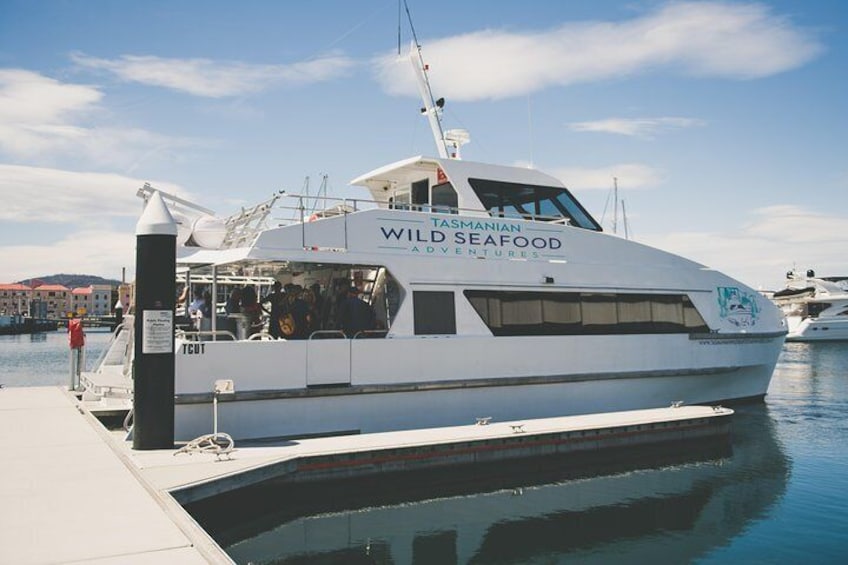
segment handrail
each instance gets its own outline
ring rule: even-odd
[[[310,334],[308,338],[309,340],[316,339],[329,339],[330,337],[328,336],[333,336],[337,339],[341,338],[346,339],[346,336],[344,332],[340,330],[316,330]],[[316,337],[317,336],[325,336],[329,337]]]
[[[94,369],[96,373],[97,368],[101,367],[109,353],[109,351],[114,344],[120,331],[123,330],[126,323],[122,322],[121,324],[117,325],[115,329],[112,333],[109,341],[106,346],[101,352],[99,356],[94,365]]]
[[[235,334],[228,330],[200,330],[190,331],[180,330],[175,334],[179,337],[219,336],[230,336],[234,342],[238,340]]]
[[[389,331],[384,329],[380,329],[378,330],[362,330],[358,332],[354,335],[352,339],[372,339],[378,337],[385,337]]]
[[[248,336],[247,341],[260,341],[258,340],[267,341],[274,340],[276,339],[263,329],[262,331],[252,334]]]
[[[469,208],[436,204],[391,203],[372,199],[364,199],[309,196],[285,193],[282,197],[297,199],[297,203],[290,206],[280,204],[276,205],[277,209],[300,213],[301,221],[279,218],[275,218],[282,225],[291,225],[301,223],[306,223],[313,220],[329,219],[371,209],[384,209],[415,212],[444,214],[448,216],[474,215],[480,217],[509,220],[525,220],[557,224],[572,225],[571,218],[560,216],[553,216],[541,214],[515,212],[508,215],[501,215],[493,213],[486,209]],[[339,210],[323,218],[320,213],[333,209],[329,207],[315,212],[308,218],[304,217],[306,208],[303,203],[304,199],[320,200],[326,203],[341,203],[336,205]],[[351,210],[343,209],[350,204]]]

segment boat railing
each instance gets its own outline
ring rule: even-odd
[[[480,217],[539,222],[551,224],[571,225],[571,219],[566,217],[515,211],[492,212],[475,208],[451,206],[440,204],[419,204],[387,202],[370,199],[359,199],[291,194],[283,193],[281,197],[297,201],[291,204],[280,203],[275,206],[275,210],[290,212],[290,218],[275,216],[271,217],[280,226],[307,223],[322,219],[336,217],[371,209],[382,209],[433,214]]]
[[[381,329],[379,330],[363,330],[358,332],[354,334],[353,339],[367,339],[382,338],[386,337],[389,330]]]
[[[127,325],[125,321],[117,326],[112,332],[109,340],[94,363],[95,372],[102,367],[106,359],[110,354],[110,350],[114,345],[120,333],[124,330]]]
[[[217,340],[222,337],[226,337],[230,341],[237,341],[236,335],[232,332],[228,330],[193,330],[189,331],[183,330],[177,330],[177,337],[180,338],[192,341],[203,341],[204,336]]]
[[[336,339],[345,339],[346,337],[344,332],[340,330],[316,330],[309,335],[309,340]]]

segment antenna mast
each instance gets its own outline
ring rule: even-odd
[[[445,102],[444,98],[434,99],[428,76],[429,65],[424,62],[420,43],[418,41],[407,2],[403,1],[413,38],[409,57],[414,69],[419,92],[424,104],[421,113],[427,115],[433,137],[440,157],[445,159],[450,158],[460,159],[460,147],[470,141],[470,137],[467,131],[459,129],[444,131],[441,121],[442,113]]]

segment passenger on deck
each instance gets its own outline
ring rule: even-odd
[[[194,298],[187,308],[188,316],[193,319],[196,318],[198,312],[204,301],[203,294],[205,290],[201,287],[197,287],[194,291]]]
[[[215,309],[212,299],[211,293],[208,291],[203,291],[203,301],[197,309],[194,315],[195,328],[198,330],[202,330],[202,320],[205,319],[209,320],[213,316]]]
[[[321,286],[317,281],[310,286],[310,289],[314,297],[314,310],[316,313],[316,325],[320,320],[320,315],[323,311],[324,294],[321,291]]]
[[[342,307],[347,297],[347,291],[350,284],[349,280],[343,279],[335,279],[332,291],[324,300],[321,319],[323,329],[328,330],[333,330],[342,329],[341,318],[341,313]]]
[[[287,302],[286,313],[284,317],[283,330],[284,335],[291,339],[305,339],[309,337],[311,324],[309,308],[308,304],[302,299],[302,288],[298,285],[293,285],[286,294]]]
[[[189,318],[187,309],[188,303],[188,296],[189,290],[187,285],[181,285],[180,290],[176,299],[176,316],[179,318],[178,323],[189,323]]]
[[[241,313],[248,317],[248,329],[247,333],[249,337],[261,331],[263,326],[262,317],[262,310],[258,302],[256,291],[254,287],[248,285],[243,288],[241,293],[242,297],[241,302]]]
[[[211,292],[209,291],[204,291],[203,296],[203,303],[200,307],[199,310],[203,317],[207,318],[211,318],[215,311],[215,306],[213,302]]]
[[[313,290],[314,286],[304,290],[302,294],[302,298],[308,309],[308,329],[307,336],[313,332],[321,329],[320,324],[320,310],[317,306],[316,300],[316,296]]]
[[[241,312],[241,289],[237,287],[232,289],[228,298],[225,308],[226,314],[237,314]]]
[[[352,338],[359,332],[375,329],[375,314],[372,307],[358,296],[358,290],[355,286],[348,289],[347,297],[341,305],[341,326],[347,337]]]
[[[280,326],[280,321],[282,317],[286,297],[282,291],[282,286],[279,281],[275,281],[271,292],[262,299],[261,305],[269,304],[268,308],[262,308],[268,313],[270,318],[269,325],[269,334],[276,339],[283,337]]]

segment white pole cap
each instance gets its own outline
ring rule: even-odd
[[[159,191],[153,191],[145,206],[144,210],[136,226],[136,236],[147,235],[177,235],[177,224],[167,207]]]

